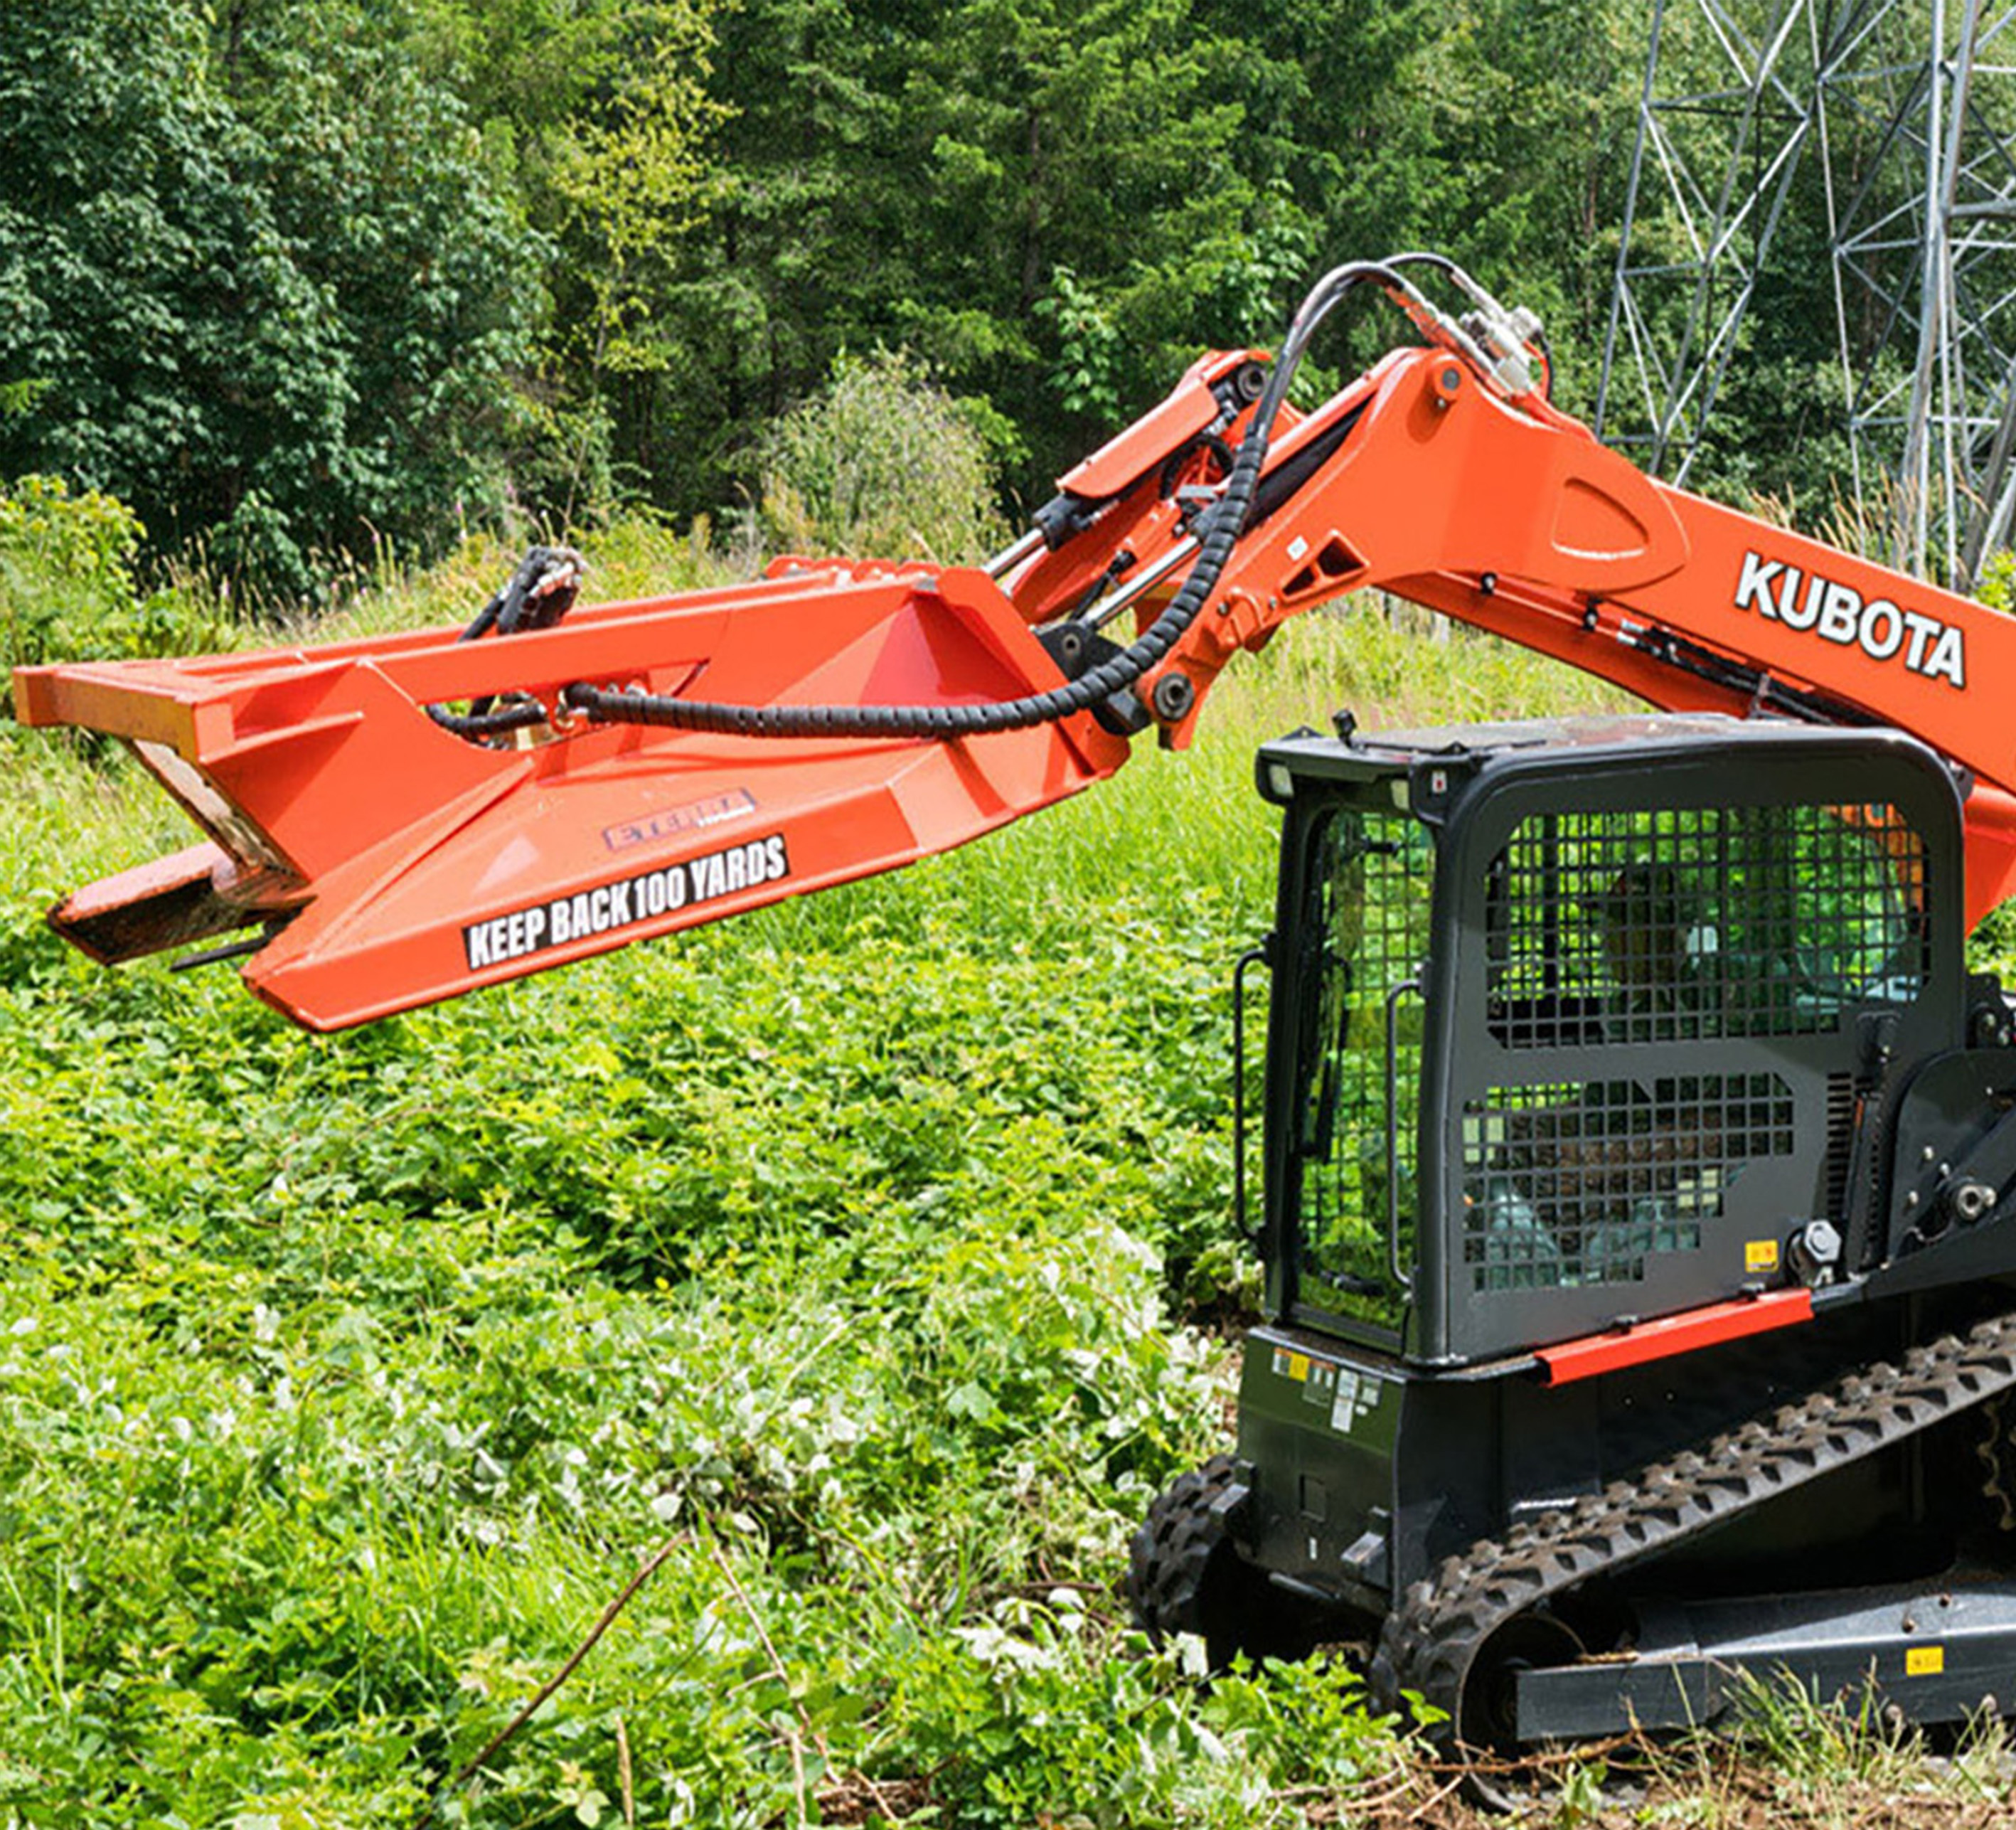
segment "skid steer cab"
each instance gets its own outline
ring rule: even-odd
[[[1390,1698],[1420,1691],[1470,1743],[1494,1745],[1712,1720],[1746,1664],[1836,1688],[1877,1679],[1921,1720],[1964,1716],[2016,1683],[2016,1583],[1957,1583],[1949,1572],[1999,1522],[1981,1497],[1982,1410],[2016,1370],[1993,1324],[2016,1261],[2014,1053],[2000,989],[1964,968],[1961,786],[1946,763],[1907,736],[1716,718],[1640,716],[1360,736],[1297,734],[1261,751],[1259,789],[1284,815],[1265,1076],[1264,1256],[1268,1317],[1245,1347],[1237,1451],[1177,1482],[1136,1537],[1131,1576],[1138,1616],[1152,1630],[1201,1630],[1218,1659],[1376,1634],[1375,1677]],[[1985,1440],[1992,1472],[2005,1452],[1994,1414]]]

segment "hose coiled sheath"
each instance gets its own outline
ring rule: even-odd
[[[575,683],[563,690],[561,703],[596,720],[757,737],[959,738],[1033,727],[1089,711],[1132,686],[1165,657],[1204,607],[1247,523],[1276,419],[1311,336],[1330,310],[1355,285],[1376,282],[1395,294],[1418,297],[1395,270],[1380,262],[1352,262],[1336,268],[1319,280],[1295,314],[1219,500],[1208,510],[1199,553],[1182,588],[1155,622],[1129,647],[1059,687],[1011,700],[967,705],[747,705],[693,700]]]

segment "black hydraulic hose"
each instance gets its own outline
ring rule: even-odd
[[[1309,339],[1325,315],[1355,286],[1375,281],[1401,293],[1413,290],[1394,269],[1381,262],[1351,262],[1319,279],[1298,309],[1274,363],[1220,498],[1208,512],[1201,550],[1181,589],[1155,622],[1128,647],[1060,687],[1011,700],[974,705],[756,706],[691,700],[574,683],[562,690],[561,703],[596,720],[745,736],[784,738],[817,737],[956,738],[1032,727],[1088,711],[1128,689],[1165,657],[1202,611],[1245,527],[1276,421]]]
[[[439,704],[430,704],[424,708],[430,719],[442,729],[463,738],[480,738],[499,735],[546,723],[550,717],[547,709],[536,701],[530,701],[463,714],[456,713]]]
[[[577,579],[581,558],[570,549],[535,546],[524,554],[509,582],[484,606],[456,639],[462,643],[481,639],[493,629],[502,636],[553,626],[566,612],[575,596],[572,583],[541,589],[549,573],[573,568]],[[535,700],[521,697],[499,707],[487,695],[473,701],[468,713],[457,713],[439,704],[427,704],[423,709],[441,729],[465,739],[480,740],[547,723],[550,714]]]

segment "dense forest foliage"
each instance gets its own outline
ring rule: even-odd
[[[1313,276],[1337,261],[1420,246],[1448,252],[1547,322],[1568,405],[1593,408],[1629,175],[1651,9],[1633,0],[13,0],[0,50],[0,478],[47,474],[131,505],[152,547],[284,598],[326,591],[341,554],[433,553],[461,529],[581,525],[621,503],[722,523],[761,507],[763,462],[780,420],[855,363],[887,358],[956,400],[1009,509],[1157,397],[1198,348],[1271,341]],[[1825,176],[1816,157],[1798,168],[1694,483],[1735,499],[1767,493],[1823,515],[1845,470],[1841,341],[1873,351],[1892,328],[1880,315],[1838,322],[1829,290]],[[1675,9],[1661,40],[1662,85],[1676,92],[1726,84],[1729,62],[1703,16]],[[1685,223],[1652,186],[1633,231],[1635,259],[1687,261],[1705,219]],[[1830,127],[1837,187],[1882,168],[1885,113]],[[1744,120],[1734,106],[1690,114],[1711,188]],[[1335,337],[1323,354],[1333,373],[1372,352]],[[1733,263],[1765,226],[1759,212],[1731,237]],[[1611,402],[1613,434],[1641,403]]]
[[[1273,337],[1316,271],[1339,259],[1420,244],[1446,250],[1548,319],[1572,405],[1592,399],[1625,175],[1644,21],[1625,0],[971,0],[945,7],[903,0],[14,0],[0,60],[0,478],[45,473],[131,506],[153,546],[289,596],[326,582],[332,556],[395,543],[423,556],[463,527],[577,522],[618,501],[716,517],[755,502],[762,454],[779,418],[829,381],[837,362],[895,354],[958,399],[1010,499],[1032,498],[1057,470],[1155,397],[1199,348]]]

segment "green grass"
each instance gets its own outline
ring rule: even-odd
[[[39,922],[54,893],[184,841],[177,817],[129,771],[29,732],[0,731],[0,1822],[39,1825],[399,1825],[506,1721],[657,1543],[684,1534],[666,1564],[555,1700],[441,1817],[481,1826],[621,1821],[726,1825],[933,1809],[940,1823],[1229,1825],[1289,1822],[1389,1770],[1395,1751],[1342,1666],[1265,1672],[1197,1695],[1176,1652],[1154,1657],[1124,1633],[1112,1587],[1147,1498],[1221,1441],[1228,1376],[1223,1344],[1183,1319],[1229,1273],[1229,964],[1272,919],[1273,821],[1250,784],[1255,742],[1348,703],[1368,722],[1559,710],[1597,699],[1569,672],[1465,637],[1441,644],[1364,609],[1298,627],[1224,686],[1191,755],[1142,755],[1102,790],[917,869],[332,1039],[297,1034],[243,993],[229,971],[100,972],[65,953]],[[423,580],[382,579],[344,627],[462,619],[502,571],[504,555],[475,548]],[[596,582],[614,593],[708,576],[698,550],[648,527],[612,535]]]

